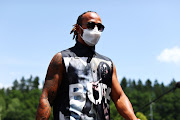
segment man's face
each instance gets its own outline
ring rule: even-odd
[[[88,12],[82,16],[82,23],[81,27],[84,29],[87,29],[87,23],[89,22],[93,22],[97,24],[97,23],[101,23],[101,19],[99,15],[96,13],[92,12]],[[79,27],[81,26],[77,25],[77,29],[76,29],[79,35],[78,36],[78,41],[86,45],[88,45],[82,40],[81,36],[83,35],[83,30]]]
[[[90,22],[101,23],[101,19],[99,15],[97,13],[91,12],[89,12],[85,14],[82,16],[82,28],[86,29],[87,27],[87,23]]]

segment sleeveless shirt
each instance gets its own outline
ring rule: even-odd
[[[68,49],[63,51],[61,51],[63,64],[65,69],[62,80],[60,88],[58,89],[57,96],[53,105],[53,112],[55,120],[110,120],[110,101],[112,81],[112,77],[113,65],[110,59],[95,52],[95,47],[89,47],[82,44],[77,41],[74,47]]]

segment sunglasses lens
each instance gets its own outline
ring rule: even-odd
[[[95,25],[97,25],[98,29],[98,30],[102,32],[104,29],[104,25],[100,24],[102,23],[97,23],[97,24],[94,22],[88,22],[87,24],[87,28],[90,29],[94,29]]]
[[[93,22],[88,22],[87,27],[89,29],[94,29],[95,25],[95,23]]]
[[[102,32],[104,29],[104,25],[103,25],[99,23],[97,24],[98,30]]]

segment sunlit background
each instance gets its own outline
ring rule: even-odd
[[[95,0],[87,1],[82,0],[70,1],[69,0],[63,1],[33,0],[1,0],[0,3],[0,74],[0,88],[12,86],[12,84],[15,79],[20,80],[22,76],[29,79],[30,75],[40,77],[40,88],[44,80],[49,62],[56,53],[73,46],[75,42],[72,38],[73,36],[69,34],[79,15],[88,10],[95,11],[99,14],[105,27],[105,29],[99,42],[96,47],[96,51],[112,59],[116,67],[119,80],[120,80],[124,77],[137,81],[140,79],[144,82],[149,78],[152,82],[158,79],[158,82],[168,85],[173,78],[178,82],[180,79],[180,5],[180,0],[149,0],[151,1],[137,0],[133,1],[127,0],[99,1]]]

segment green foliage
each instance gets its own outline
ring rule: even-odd
[[[32,85],[33,89],[38,89],[39,83],[39,77],[35,77],[34,81],[33,82],[33,87]]]
[[[17,90],[19,86],[19,84],[17,80],[16,79],[13,83],[12,91],[13,90]]]
[[[39,83],[39,78],[37,77],[33,78],[31,75],[30,78],[26,79],[23,76],[20,81],[16,80],[13,83],[13,84],[12,88],[2,89],[0,89],[0,120],[34,120],[36,115],[36,111],[39,103],[39,100],[42,90],[38,89]],[[144,85],[140,79],[139,78],[137,84],[135,80],[128,80],[124,77],[121,82],[121,85],[124,91],[132,104],[133,108],[136,113],[136,116],[142,120],[152,119],[149,115],[150,113],[150,106],[143,108],[142,107],[147,104],[151,100],[155,99],[163,93],[174,87],[176,82],[174,78],[168,86],[164,86],[163,82],[159,84],[157,80],[154,81],[154,86],[149,78]],[[179,115],[180,109],[180,89],[177,89],[173,92],[171,92],[155,102],[152,106],[153,108],[153,119],[156,120],[180,120],[180,113]],[[124,120],[124,118],[118,113],[114,104],[111,100],[110,102],[110,112],[111,120]],[[53,112],[51,112],[50,120],[53,119]]]
[[[140,79],[139,79],[137,83],[133,80],[128,80],[128,82],[126,78],[123,78],[121,82],[121,86],[122,86],[124,91],[128,97],[138,118],[139,118],[142,120],[147,120],[151,119],[150,112],[150,106],[147,106],[143,108],[142,107],[162,94],[175,86],[176,81],[173,79],[169,85],[165,87],[163,83],[159,84],[157,80],[154,81],[154,85],[152,85],[152,83],[150,79],[147,79],[147,80],[144,85]],[[165,95],[158,100],[152,105],[153,107],[153,120],[180,120],[180,113],[179,115],[180,109],[180,89],[176,89],[175,91]],[[122,119],[122,117],[120,118],[120,116],[112,102],[111,103],[110,107],[111,111],[111,119],[118,119]]]
[[[21,104],[19,99],[18,98],[15,98],[11,99],[10,103],[8,105],[7,114],[5,118],[5,120],[18,120],[22,118],[23,117],[23,113],[22,110],[23,104]]]
[[[41,93],[42,90],[38,89],[39,82],[39,78],[37,77],[36,76],[33,80],[32,75],[30,78],[26,80],[23,76],[19,83],[16,79],[13,83],[12,89],[10,88],[9,88],[5,90],[4,89],[0,90],[0,108],[2,108],[2,110],[0,110],[0,113],[2,120],[31,120],[35,119],[37,109],[39,102],[39,100]]]
[[[142,120],[147,120],[146,116],[142,113],[141,112],[137,112],[136,114],[137,118],[138,118]]]
[[[124,89],[126,89],[127,85],[127,81],[125,77],[124,77],[121,82],[121,87]]]
[[[5,113],[6,108],[6,104],[5,100],[1,94],[0,95],[0,120],[1,120],[2,117],[2,120],[5,116],[6,112]]]

